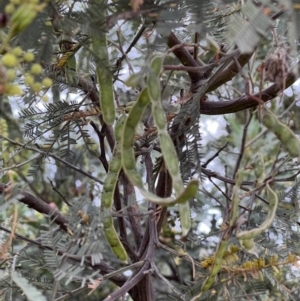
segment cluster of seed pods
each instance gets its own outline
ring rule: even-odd
[[[178,158],[175,147],[167,130],[165,114],[161,102],[160,73],[164,57],[154,57],[151,62],[147,78],[147,87],[142,90],[130,111],[125,123],[122,142],[122,162],[124,170],[130,180],[140,191],[145,198],[150,201],[163,206],[170,206],[175,204],[179,204],[179,208],[183,235],[186,235],[191,226],[190,211],[189,206],[187,202],[197,194],[198,190],[198,180],[191,180],[188,184],[186,188],[184,188],[180,173]],[[161,198],[150,192],[144,187],[142,179],[136,167],[134,151],[133,146],[136,129],[143,115],[145,109],[151,101],[152,107],[152,112],[158,132],[158,138],[166,166],[171,177],[175,193],[175,197]]]
[[[118,180],[119,173],[122,168],[133,185],[137,187],[145,199],[156,204],[164,206],[171,206],[178,203],[183,235],[187,234],[191,227],[191,221],[189,203],[187,202],[198,194],[198,180],[194,179],[190,181],[186,187],[184,187],[179,168],[179,162],[175,147],[168,132],[164,110],[161,104],[160,73],[164,57],[155,57],[151,62],[147,78],[147,86],[141,91],[126,117],[126,115],[122,115],[118,121],[115,128],[115,133],[116,143],[114,149],[112,158],[109,165],[109,170],[104,183],[101,204],[101,214],[104,227],[104,234],[115,255],[122,261],[126,261],[127,257],[126,252],[115,230],[112,218],[112,208],[114,191]],[[136,130],[146,108],[150,102],[152,105],[152,112],[158,132],[158,137],[164,160],[171,177],[175,193],[175,197],[170,197],[162,198],[147,190],[144,186],[142,178],[137,170],[134,149],[134,145]]]

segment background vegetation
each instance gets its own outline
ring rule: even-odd
[[[296,1],[279,0],[201,1],[105,0],[65,1],[12,0],[0,2],[0,223],[0,300],[7,300],[174,300],[299,300],[299,188],[298,175],[300,171],[299,106],[298,69],[298,41],[300,4]]]

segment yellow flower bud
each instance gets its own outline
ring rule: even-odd
[[[40,82],[36,82],[31,85],[33,86],[31,86],[33,91],[37,93],[41,91],[42,89],[42,84]]]
[[[43,79],[42,84],[45,88],[50,88],[51,87],[53,83],[51,79],[47,77]]]
[[[15,47],[12,51],[13,54],[17,56],[21,56],[23,52],[23,49],[19,46],[17,47]]]
[[[8,3],[5,7],[5,13],[10,15],[11,14],[15,11],[15,7],[11,2],[9,5]]]
[[[22,95],[22,92],[19,86],[17,85],[12,85],[9,84],[5,85],[5,94],[9,96],[18,96]]]
[[[16,67],[18,63],[18,61],[15,55],[11,53],[6,53],[2,58],[2,63],[7,67]]]
[[[42,67],[41,65],[36,63],[37,64],[34,64],[31,66],[30,73],[36,75],[40,74],[42,71]]]
[[[30,52],[28,52],[24,54],[24,60],[27,62],[32,62],[34,59],[34,54]]]
[[[13,80],[15,79],[16,75],[16,73],[14,69],[9,69],[8,71],[7,69],[7,74],[8,80],[12,81]]]

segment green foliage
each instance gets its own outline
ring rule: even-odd
[[[297,263],[300,255],[299,214],[299,130],[296,86],[290,91],[289,98],[283,91],[297,80],[299,4],[292,0],[202,1],[191,0],[159,1],[92,0],[84,1],[11,1],[0,2],[0,265],[0,300],[37,300],[117,300],[123,297],[135,301],[146,300],[297,300],[299,293]],[[285,57],[279,56],[278,48],[284,51]],[[279,71],[271,77],[272,70]]]
[[[15,271],[12,271],[11,273],[11,277],[13,281],[22,291],[30,301],[37,300],[37,299],[42,301],[47,300],[42,294],[41,292],[37,290],[34,286],[30,285],[27,279],[23,277]]]

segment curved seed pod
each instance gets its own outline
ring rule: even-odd
[[[169,198],[161,198],[152,193],[148,191],[144,188],[143,181],[136,167],[134,149],[133,150],[134,139],[136,128],[143,114],[145,109],[149,103],[150,99],[148,93],[148,88],[144,88],[139,95],[134,105],[133,105],[125,122],[122,138],[122,147],[121,149],[122,163],[124,171],[133,185],[135,185],[140,191],[143,196],[148,200],[154,203],[164,206],[170,206],[179,203],[185,203],[191,198],[195,196],[198,190],[198,181],[191,181],[183,192],[175,197],[177,198],[167,197]]]
[[[104,182],[101,199],[101,217],[103,224],[103,228],[106,239],[113,251],[116,256],[122,261],[127,262],[127,254],[124,248],[114,227],[112,215],[112,209],[113,199],[114,193],[118,179],[119,173],[121,169],[122,165],[120,149],[120,141],[122,136],[122,132],[126,117],[124,113],[117,122],[115,128],[115,135],[116,141],[115,146],[113,152],[112,158],[109,164],[109,170]]]
[[[100,28],[99,34],[100,36],[92,38],[92,48],[94,53],[97,57],[96,64],[96,73],[100,91],[99,96],[100,102],[100,106],[103,113],[103,118],[105,122],[110,125],[114,123],[115,119],[115,108],[113,88],[112,74],[109,67],[110,66],[108,50],[106,33]],[[105,13],[102,12],[103,20],[105,17]]]
[[[152,106],[152,112],[154,119],[158,132],[158,137],[160,145],[166,166],[170,174],[175,192],[175,196],[177,197],[183,193],[185,189],[180,173],[179,162],[176,150],[172,140],[169,134],[167,129],[165,116],[161,100],[160,78],[159,77],[160,72],[164,58],[163,56],[157,56],[152,59],[150,67],[150,71],[148,74],[147,81],[148,91]],[[179,205],[179,209],[181,220],[181,224],[184,237],[189,231],[191,226],[190,209],[188,204]],[[194,180],[190,181],[193,182]],[[197,183],[198,186],[198,180]]]
[[[270,227],[275,217],[278,204],[278,198],[276,193],[270,188],[269,184],[266,185],[266,186],[269,202],[269,208],[267,218],[261,225],[260,227],[246,231],[243,231],[237,234],[236,236],[242,245],[248,245],[252,248],[253,247],[251,241],[252,240],[258,236]]]
[[[288,152],[291,157],[298,157],[300,154],[300,141],[297,137],[289,127],[278,120],[276,116],[269,111],[266,111],[263,118],[263,123],[269,130],[273,132],[280,141],[281,142],[284,149]]]

